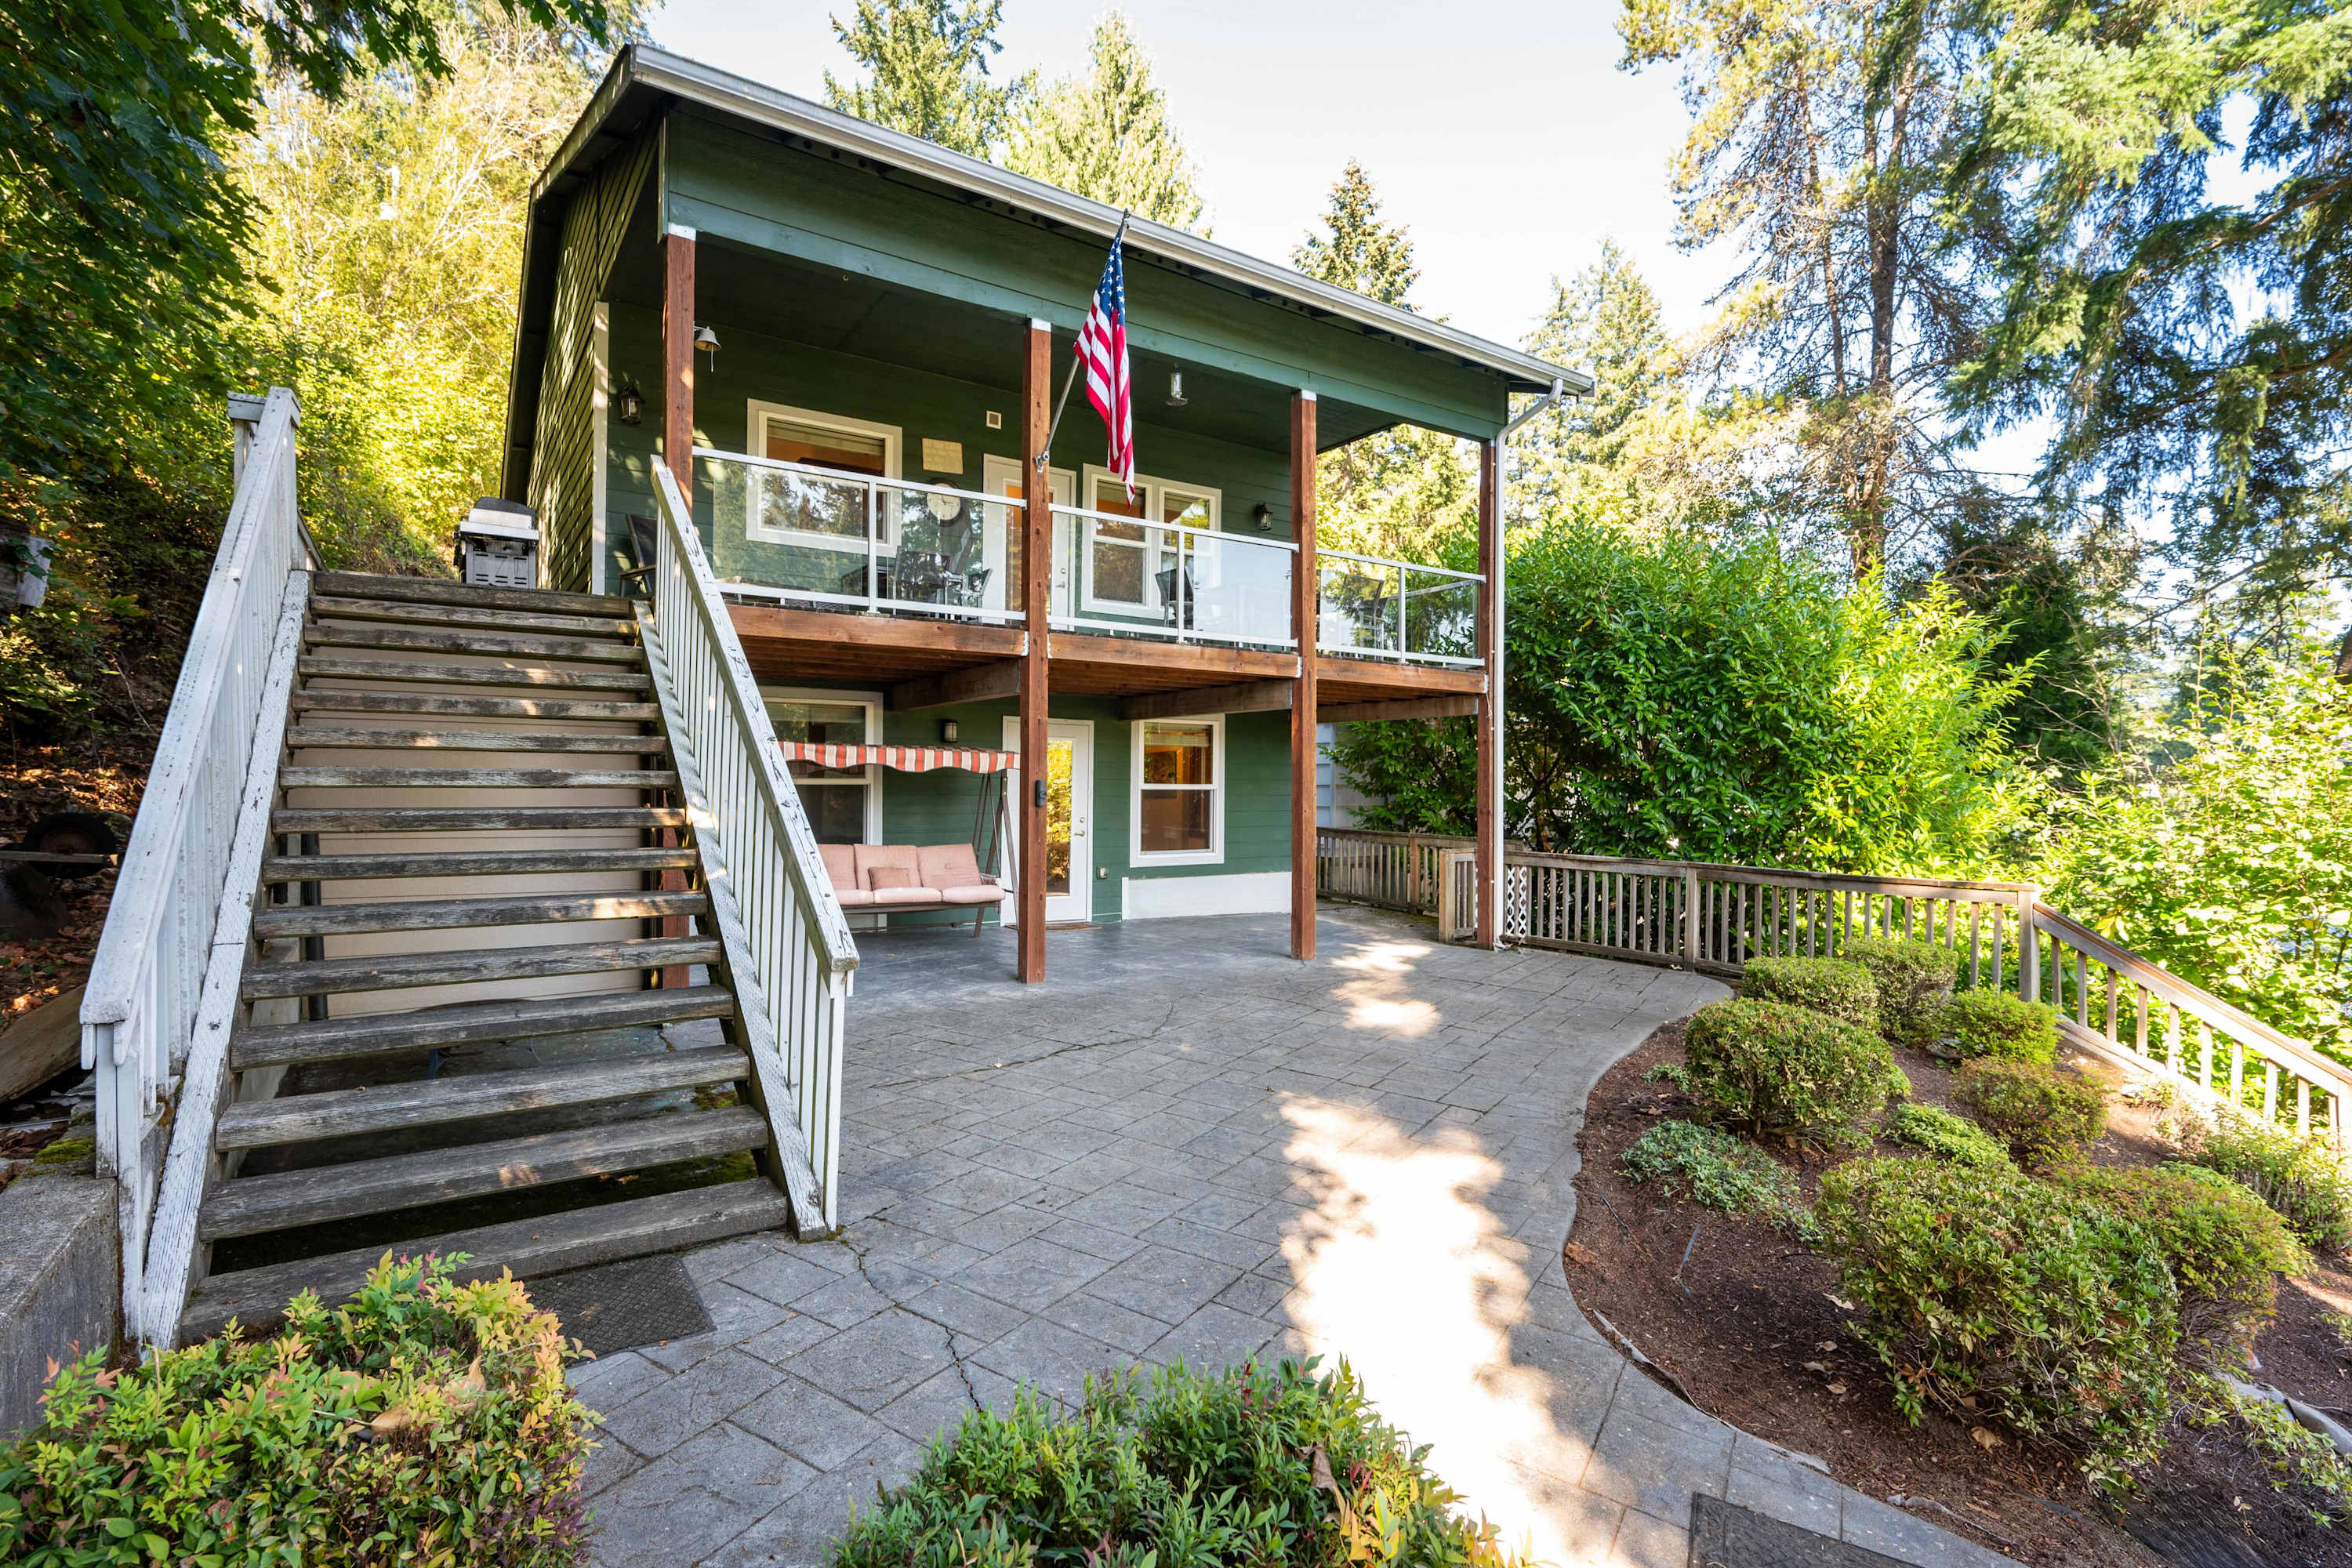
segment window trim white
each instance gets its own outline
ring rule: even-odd
[[[765,423],[771,416],[840,434],[877,438],[882,442],[884,472],[875,482],[895,482],[903,479],[903,427],[814,409],[753,399],[747,400],[746,455],[765,458]],[[842,536],[800,530],[767,528],[756,521],[761,514],[759,489],[763,471],[754,466],[747,468],[747,482],[751,489],[744,514],[746,539],[751,542],[841,552],[863,550],[863,542],[845,540]],[[886,512],[879,549],[882,553],[895,553],[896,537]]]
[[[1130,809],[1129,860],[1135,867],[1223,865],[1225,858],[1224,820],[1229,763],[1224,714],[1198,714],[1135,721],[1130,725]],[[1207,785],[1150,785],[1154,789],[1205,790],[1210,797],[1210,847],[1205,850],[1145,851],[1141,846],[1145,737],[1147,729],[1155,724],[1208,725],[1212,734],[1212,782]]]
[[[881,744],[885,692],[762,684],[758,687],[763,704],[772,701],[827,703],[843,706],[860,706],[866,710],[864,744]],[[873,845],[882,843],[884,770],[878,763],[866,766],[867,800],[863,842]],[[851,781],[813,781],[818,788]],[[802,787],[801,781],[793,780],[795,789]]]
[[[1146,557],[1143,582],[1148,599],[1142,603],[1100,598],[1094,592],[1093,553],[1097,539],[1098,520],[1088,515],[1080,546],[1084,555],[1082,604],[1084,612],[1145,616],[1164,613],[1165,605],[1159,594],[1157,574],[1167,555],[1164,530],[1170,525],[1154,521],[1164,512],[1164,495],[1170,489],[1207,501],[1209,519],[1194,531],[1222,531],[1222,490],[1218,488],[1139,473],[1133,484],[1144,498],[1145,517],[1136,520],[1148,529],[1145,542],[1112,540],[1103,542],[1118,547],[1141,550]],[[1093,512],[1097,480],[1118,481],[1118,475],[1101,465],[1088,464],[1081,469],[1081,508]]]

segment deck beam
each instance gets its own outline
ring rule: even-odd
[[[1052,335],[1049,322],[1033,319],[1029,324],[1024,369],[1022,562],[1021,588],[1026,635],[1018,690],[1020,748],[1024,760],[1016,816],[1019,826],[1016,977],[1024,984],[1041,984],[1045,976],[1045,910],[1048,812],[1045,796],[1050,637],[1047,634],[1052,560],[1051,483],[1048,464]]]
[[[886,703],[890,711],[906,711],[961,703],[998,700],[1019,695],[1027,662],[1025,657],[904,680],[888,688]]]
[[[1291,708],[1291,833],[1290,947],[1295,960],[1312,961],[1316,953],[1318,705],[1317,700],[1319,574],[1317,552],[1317,395],[1302,388],[1293,395],[1290,425],[1290,475],[1292,533],[1297,551],[1293,571],[1292,626],[1300,651]]]
[[[1297,682],[1293,679],[1158,691],[1128,698],[1121,703],[1120,717],[1127,721],[1201,715],[1281,710],[1292,708]]]

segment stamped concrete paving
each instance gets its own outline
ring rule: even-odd
[[[606,1565],[820,1563],[851,1508],[908,1476],[932,1433],[1024,1383],[1070,1397],[1087,1373],[1126,1361],[1222,1365],[1264,1352],[1347,1355],[1388,1417],[1433,1448],[1437,1471],[1536,1558],[1557,1563],[1684,1568],[1691,1493],[1707,1491],[1916,1564],[1993,1564],[2004,1560],[1826,1478],[1683,1403],[1622,1361],[1584,1320],[1562,1278],[1582,1103],[1600,1073],[1655,1027],[1725,993],[1689,973],[1535,952],[1491,953],[1433,945],[1423,921],[1327,905],[1315,964],[1289,962],[1280,919],[1168,921],[1051,935],[1048,986],[1010,984],[1003,936],[899,935],[865,938],[845,1074],[842,1238],[806,1246],[778,1234],[735,1239],[688,1255],[716,1331],[580,1366],[573,1382],[608,1421],[590,1469],[598,1561]]]

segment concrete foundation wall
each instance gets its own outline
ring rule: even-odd
[[[0,1443],[12,1439],[37,1423],[50,1360],[62,1362],[118,1339],[121,1293],[115,1196],[112,1184],[89,1176],[38,1174],[23,1177],[0,1192]]]

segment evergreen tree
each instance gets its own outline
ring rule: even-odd
[[[1528,338],[1528,349],[1552,363],[1586,372],[1594,378],[1594,390],[1587,398],[1561,398],[1523,429],[1509,449],[1513,498],[1526,514],[1559,515],[1594,481],[1619,478],[1636,452],[1643,423],[1679,405],[1679,359],[1653,290],[1613,238],[1603,238],[1598,258],[1566,284],[1554,278],[1554,300]]]
[[[1447,538],[1475,527],[1475,478],[1466,444],[1440,432],[1400,425],[1322,454],[1318,467],[1318,536],[1326,545],[1412,561],[1438,563]],[[1334,185],[1319,231],[1306,237],[1293,252],[1293,264],[1309,276],[1404,310],[1413,309],[1409,293],[1420,275],[1408,229],[1384,223],[1377,191],[1360,165],[1351,159]]]
[[[1060,79],[1034,97],[1013,128],[1004,166],[1160,223],[1188,229],[1198,226],[1205,206],[1196,186],[1196,172],[1169,114],[1165,93],[1153,82],[1150,58],[1138,42],[1126,17],[1114,10],[1097,22],[1090,47],[1090,65],[1087,78]]]
[[[1002,49],[996,38],[1003,0],[860,0],[848,25],[835,17],[831,22],[837,39],[870,74],[870,81],[845,85],[826,71],[824,84],[829,107],[977,157],[989,157],[1003,142],[1013,110],[1033,84],[1026,76],[997,86],[989,79],[990,59]]]

